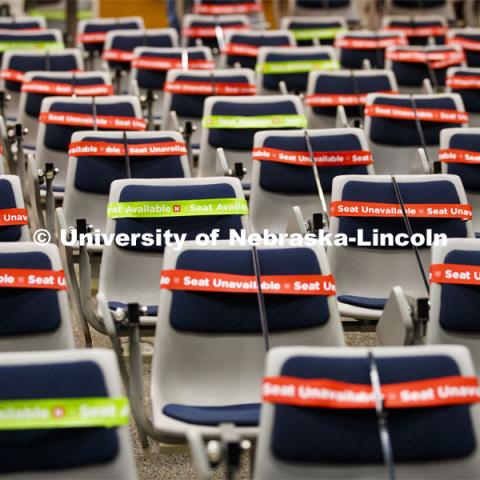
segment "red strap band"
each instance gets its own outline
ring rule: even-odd
[[[330,205],[331,216],[340,217],[387,217],[396,218],[403,217],[402,209],[399,204],[394,204],[371,202],[345,201],[332,201]],[[408,216],[412,218],[457,218],[465,221],[472,219],[472,207],[468,204],[405,204],[405,210]]]
[[[160,289],[236,293],[257,293],[258,289],[255,275],[243,275],[187,270],[162,270],[160,284]],[[263,294],[302,295],[322,295],[326,296],[335,295],[335,283],[332,275],[309,275],[301,274],[299,275],[261,275],[261,285]]]
[[[108,50],[104,50],[102,56],[103,60],[111,61],[124,62],[131,62],[134,57],[133,51],[128,51],[116,49],[110,49]]]
[[[468,75],[469,76],[451,75],[446,77],[446,85],[453,89],[480,89],[480,76]]]
[[[97,115],[95,123],[93,115],[86,114],[63,112],[52,112],[44,112],[40,113],[39,120],[42,123],[49,124],[73,126],[92,127],[96,125],[99,128],[107,129],[130,130],[137,130],[142,131],[146,129],[146,124],[145,120],[134,117],[119,116]]]
[[[354,151],[328,151],[324,152],[316,151],[314,153],[315,161],[316,165],[324,167],[327,166],[368,165],[373,163],[371,152],[363,150],[356,150]],[[256,160],[277,162],[301,166],[313,166],[308,151],[288,151],[272,148],[262,147],[260,148],[254,148],[252,152],[252,159]]]
[[[371,385],[350,383],[327,379],[306,379],[295,377],[278,376],[264,378],[262,389],[264,402],[305,407],[330,408],[337,409],[375,409],[375,394]],[[480,390],[477,377],[455,376],[450,376],[416,381],[386,384],[380,385],[385,408],[413,408],[436,407],[465,404],[472,404],[480,401]]]
[[[166,71],[172,69],[179,69],[183,68],[183,64],[181,58],[165,58],[144,56],[142,57],[135,57],[132,62],[132,66],[133,68],[149,70]],[[215,63],[212,61],[200,59],[195,60],[188,58],[188,69],[210,70],[215,68]]]
[[[386,105],[372,104],[365,107],[365,115],[373,117],[387,118],[405,120],[415,120],[416,116],[422,121],[449,123],[460,123],[458,124],[468,123],[468,114],[465,112],[454,110],[428,108],[419,108],[415,109],[408,107],[403,107],[391,105]]]
[[[353,49],[365,50],[374,49],[384,49],[390,46],[404,46],[408,44],[405,38],[398,36],[399,37],[384,38],[372,39],[350,38],[345,37],[339,38],[335,40],[334,44],[336,48]]]
[[[73,95],[82,96],[105,96],[114,94],[113,86],[105,84],[83,85],[78,85],[74,86],[69,84],[36,80],[28,82],[24,82],[21,89],[22,92],[55,95],[60,95],[69,96]]]
[[[23,82],[25,74],[25,72],[20,71],[12,69],[4,69],[0,71],[0,78],[3,80],[11,81],[21,83]]]
[[[459,149],[453,149],[449,148],[447,149],[439,149],[439,160],[444,163],[451,163],[474,164],[480,164],[480,152],[471,151]]]
[[[470,265],[448,264],[432,264],[430,268],[430,283],[449,284],[474,285],[480,285],[480,266]]]
[[[28,214],[26,209],[22,208],[11,208],[9,209],[0,209],[0,227],[6,226],[19,225],[28,225]]]
[[[256,87],[254,84],[244,83],[219,83],[203,81],[173,81],[173,82],[164,82],[164,91],[175,94],[198,95],[228,95],[232,96],[243,95],[256,95]]]
[[[217,27],[213,26],[197,26],[195,27],[190,27],[182,29],[182,34],[184,37],[195,38],[216,38],[217,34],[216,31]],[[224,25],[226,26],[219,25],[219,26],[223,32],[242,30],[249,30],[248,26],[244,24],[235,24],[231,25]]]
[[[342,105],[345,106],[349,106],[364,105],[366,102],[366,98],[369,93],[396,94],[398,91],[389,90],[387,91],[370,92],[362,94],[333,94],[325,93],[308,95],[305,97],[306,105],[311,106],[330,107]]]
[[[416,26],[394,26],[392,25],[387,27],[383,28],[383,30],[388,31],[397,31],[402,32],[408,37],[421,37],[440,36],[444,36],[448,31],[448,26],[424,26],[420,25]]]
[[[259,3],[250,3],[222,4],[208,4],[204,3],[202,4],[194,4],[193,9],[193,13],[199,14],[212,15],[229,15],[233,14],[254,13],[263,11],[262,5]]]
[[[223,53],[227,55],[253,57],[257,57],[259,48],[258,46],[244,44],[234,43],[226,43],[223,48]]]
[[[390,60],[398,62],[417,63],[423,63],[427,64],[434,69],[442,69],[465,62],[465,56],[463,51],[448,51],[426,52],[415,50],[395,50],[386,52],[386,58]]]
[[[104,43],[106,38],[107,32],[88,32],[90,33],[85,33],[77,34],[76,38],[76,42],[78,43],[89,44],[100,44]]]
[[[0,287],[25,288],[63,290],[67,289],[63,270],[53,271],[55,270],[30,269],[0,268]]]
[[[460,37],[450,37],[448,38],[447,39],[447,44],[452,44],[461,45],[465,50],[480,51],[480,41],[471,39],[468,39]]]
[[[79,142],[70,142],[68,154],[75,157],[88,156],[97,156],[114,157],[116,156],[125,157],[125,147],[121,144],[116,144],[100,141],[79,141]],[[127,144],[128,156],[161,156],[184,155],[188,153],[184,142],[172,142],[160,142],[136,144]]]

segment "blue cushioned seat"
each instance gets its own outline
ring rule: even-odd
[[[213,28],[217,26],[224,28],[239,26],[243,26],[244,24],[237,21],[228,20],[228,17],[222,18],[220,15],[217,22],[213,22],[208,20],[195,20],[191,22],[189,28]],[[217,36],[213,37],[201,37],[202,45],[208,47],[212,49],[217,49],[218,45]],[[197,37],[188,37],[188,46],[192,47],[196,46]]]
[[[19,20],[15,19],[11,21],[0,19],[0,30],[10,30],[14,31],[23,30],[33,30],[39,28],[41,28],[39,20]]]
[[[172,233],[187,234],[187,240],[194,240],[197,234],[205,232],[209,233],[213,228],[219,228],[219,239],[229,239],[230,229],[238,231],[242,228],[241,215],[225,215],[213,216],[174,217],[150,218],[121,218],[116,220],[115,234],[124,233],[146,233],[155,234],[157,229],[161,229],[164,233],[168,228]],[[219,184],[164,186],[130,185],[125,186],[120,193],[119,202],[163,201],[220,198],[235,198],[235,192],[230,184]],[[122,248],[137,251],[146,251],[159,253],[163,252],[164,247],[160,245],[149,246],[137,245],[130,245]]]
[[[0,288],[0,336],[33,334],[51,332],[59,328],[61,321],[61,316],[57,290],[52,289],[22,288]],[[19,252],[15,253],[0,253],[0,269],[11,269],[18,268],[48,270],[52,269],[51,261],[47,255],[41,252]]]
[[[259,97],[258,103],[241,103],[225,101],[219,101],[215,102],[212,108],[211,115],[220,115],[243,116],[247,117],[252,116],[272,115],[299,114],[293,101],[261,102],[261,97]],[[262,129],[254,129],[250,128],[240,129],[220,129],[210,128],[208,138],[209,145],[214,148],[223,147],[229,150],[246,151],[250,151],[253,147],[253,138],[255,133]]]
[[[395,27],[406,28],[438,27],[443,27],[442,23],[438,21],[414,20],[410,21],[400,20],[394,19],[389,24],[389,29],[395,29]],[[438,35],[431,37],[407,36],[409,46],[410,45],[427,45],[429,41],[429,38],[433,38],[436,45],[440,45],[445,43],[445,35]]]
[[[38,33],[32,34],[32,32],[20,31],[15,32],[6,30],[2,30],[0,33],[0,42],[21,42],[23,41],[28,43],[33,42],[56,42],[57,40],[56,36],[52,33],[39,31]],[[0,52],[0,60],[3,56],[3,52]]]
[[[363,60],[369,60],[373,68],[384,68],[384,63],[385,47],[380,47],[375,49],[357,49],[339,48],[340,56],[340,62],[343,68],[361,69],[363,65]],[[380,38],[377,34],[356,35],[349,37],[347,33],[343,38],[347,39],[366,40],[376,40],[379,38],[383,39],[396,38],[397,35],[388,36],[383,34]]]
[[[74,180],[75,188],[81,191],[105,195],[109,194],[111,181],[127,177],[125,158],[121,156],[116,157],[100,156],[83,156],[78,158]],[[179,178],[185,176],[179,155],[170,155],[166,156],[129,156],[131,178]],[[147,139],[139,138],[129,138],[127,132],[127,145],[162,142],[169,142],[176,141],[171,137],[161,136]],[[81,141],[99,141],[114,145],[124,145],[123,139],[108,139],[100,137],[88,136]]]
[[[371,117],[370,140],[380,145],[417,146],[421,144],[414,120],[410,120],[376,117]],[[450,123],[421,121],[426,145],[438,145],[440,133],[441,129],[458,127],[458,124]],[[416,108],[457,110],[454,99],[450,98],[419,98],[415,99]],[[409,98],[391,98],[388,96],[378,96],[373,103],[376,105],[389,105],[412,108],[412,104]],[[395,131],[395,135],[391,134]]]
[[[476,50],[464,49],[464,51],[466,58],[466,62],[469,67],[480,67],[480,52]],[[466,31],[464,32],[459,32],[455,33],[455,37],[457,38],[469,40],[476,42],[480,42],[480,35],[470,33]]]
[[[256,293],[249,294],[187,291],[175,290],[172,294],[170,317],[170,325],[178,331],[215,334],[261,334],[261,327]],[[274,332],[320,327],[329,321],[330,313],[326,296],[294,295],[265,295],[265,303],[267,314],[269,331]],[[204,271],[243,275],[254,275],[251,252],[247,250],[188,250],[179,255],[176,265],[177,269]],[[299,248],[297,249],[262,249],[258,251],[262,275],[322,274],[315,253],[309,249]]]
[[[260,166],[260,187],[267,191],[285,194],[307,195],[318,194],[312,168],[311,166],[298,166],[275,162],[261,161]],[[351,134],[322,136],[310,136],[313,151],[339,151],[362,150],[358,136]],[[317,167],[323,191],[330,194],[333,178],[338,175],[351,174],[368,174],[367,167],[363,165],[353,165],[351,166],[325,166]],[[263,147],[291,151],[308,151],[304,137],[285,137],[280,134],[268,136],[265,140]]]
[[[337,22],[317,22],[313,20],[311,21],[295,21],[295,16],[288,26],[288,30],[297,30],[320,29],[335,29],[342,28],[341,24]],[[297,46],[309,46],[313,45],[313,40],[304,40],[296,39]],[[322,45],[332,45],[335,39],[323,39],[322,37],[321,42]]]
[[[341,295],[337,297],[340,302],[351,305],[366,308],[374,309],[379,310],[383,310],[387,301],[387,298],[382,298],[364,297],[352,295]]]
[[[64,428],[60,429],[20,430],[0,430],[0,473],[43,471],[79,467],[110,462],[116,458],[119,452],[119,441],[116,428]],[[26,365],[0,365],[0,382],[1,386],[0,400],[17,400],[95,397],[106,397],[108,393],[102,371],[96,363],[89,361],[77,361],[68,363],[57,363]]]
[[[108,32],[112,30],[122,30],[139,29],[139,25],[138,22],[132,21],[126,22],[113,22],[98,24],[94,23],[90,23],[85,26],[84,33],[99,33]],[[104,42],[100,43],[84,43],[83,48],[88,52],[97,52],[99,53],[103,52]]]
[[[350,409],[309,408],[287,405],[275,405],[271,446],[274,456],[283,461],[313,462],[349,464],[362,463],[383,463],[377,419],[374,409]],[[465,457],[473,453],[477,446],[469,405],[457,405],[444,407],[388,409],[388,422],[395,462],[438,461]],[[310,379],[321,378],[359,384],[371,385],[369,373],[369,360],[367,356],[346,358],[332,357],[296,356],[287,360],[281,369],[281,375]],[[453,358],[441,355],[376,358],[381,384],[387,384],[458,375],[460,370]]]
[[[480,90],[476,89],[464,89],[452,88],[452,93],[458,93],[462,98],[466,111],[474,113],[480,113]],[[455,72],[455,76],[462,77],[475,76],[477,74],[467,70],[458,70]],[[480,60],[479,65],[480,67]]]
[[[208,95],[193,95],[175,94],[177,93],[171,95],[171,110],[176,111],[177,115],[187,117],[200,119],[202,117],[203,113],[204,102]],[[234,74],[227,76],[215,76],[213,72],[205,73],[205,75],[199,76],[188,75],[187,73],[176,76],[175,81],[210,82],[217,84],[228,83],[249,83],[249,79],[244,75]]]
[[[232,423],[238,426],[255,426],[259,424],[260,404],[245,404],[221,406],[195,406],[176,404],[167,404],[163,409],[163,413],[168,416],[177,420],[192,424],[216,426],[222,423]]]

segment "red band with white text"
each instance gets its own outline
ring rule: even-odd
[[[182,34],[184,37],[195,38],[216,38],[217,34],[217,27],[213,26],[194,26],[182,29]],[[244,24],[234,24],[232,25],[218,26],[223,32],[243,30],[247,30],[250,28]]]
[[[480,89],[480,76],[471,75],[465,76],[455,75],[451,75],[446,77],[446,85],[453,89]]]
[[[427,64],[434,69],[442,69],[461,64],[465,61],[465,56],[463,51],[452,50],[432,52],[426,52],[415,50],[394,50],[386,52],[386,59],[397,62],[418,63],[423,63]]]
[[[24,82],[21,89],[22,92],[52,95],[57,95],[70,96],[74,95],[81,96],[101,96],[114,95],[113,86],[105,84],[79,85],[74,86],[69,84],[36,80]]]
[[[166,71],[172,69],[179,69],[183,68],[183,63],[181,58],[171,58],[149,57],[146,56],[142,57],[135,57],[132,62],[132,67],[138,69],[153,70]],[[214,62],[212,61],[201,59],[188,59],[187,65],[189,69],[210,70],[215,68]]]
[[[374,409],[376,405],[375,393],[371,385],[350,383],[328,379],[306,379],[295,377],[278,376],[264,378],[262,388],[263,401],[276,404],[283,404],[304,407],[330,408],[337,409]],[[480,390],[477,377],[455,376],[448,376],[407,382],[384,384],[380,386],[384,408],[414,408],[437,407],[476,403],[480,401]]]
[[[447,148],[449,149],[439,149],[439,160],[444,163],[480,164],[480,152],[471,151],[458,149]]]
[[[100,156],[111,157],[118,156],[125,157],[125,146],[121,144],[115,144],[102,141],[79,141],[70,143],[68,154],[75,157],[88,156]],[[161,156],[186,155],[187,151],[185,143],[172,141],[170,142],[160,142],[136,144],[127,144],[128,156]]]
[[[103,60],[111,61],[124,62],[128,62],[128,63],[132,61],[134,57],[133,51],[129,51],[114,49],[104,50],[102,56]]]
[[[175,94],[198,95],[228,95],[232,96],[243,95],[256,95],[256,87],[254,84],[244,83],[220,83],[204,81],[173,81],[173,82],[164,82],[164,91]]]
[[[372,49],[384,49],[390,46],[404,46],[408,44],[405,38],[400,36],[398,37],[384,38],[372,39],[350,38],[342,37],[335,40],[334,44],[336,48],[353,49],[367,50]]]
[[[468,39],[460,37],[450,37],[448,38],[447,39],[447,44],[454,44],[461,45],[465,50],[480,51],[480,41],[471,39]]]
[[[263,11],[262,5],[259,3],[246,3],[214,4],[209,4],[205,3],[201,4],[194,4],[193,9],[193,13],[199,14],[212,15],[226,15],[237,14],[254,13]]]
[[[315,106],[326,107],[343,105],[344,106],[350,106],[363,105],[365,104],[368,93],[360,94],[332,94],[328,93],[326,94],[323,93],[319,94],[314,94],[305,96],[306,105],[311,106]],[[399,92],[393,91],[368,92],[371,93],[394,94]]]
[[[0,227],[6,226],[19,225],[28,225],[28,214],[26,209],[22,208],[11,208],[9,209],[0,209]]]
[[[414,120],[417,118],[422,121],[449,123],[460,123],[458,124],[468,123],[468,114],[465,112],[454,110],[428,108],[419,108],[415,109],[408,107],[403,107],[391,105],[386,105],[372,104],[365,107],[365,115],[372,117],[390,118],[404,120]]]
[[[430,268],[430,283],[449,284],[476,285],[480,285],[480,266],[455,264],[432,264]]]
[[[244,44],[234,43],[228,43],[224,45],[223,50],[222,50],[224,54],[229,55],[240,56],[255,57],[258,55],[259,47],[257,46]]]
[[[397,31],[404,33],[408,37],[418,37],[443,36],[447,34],[448,28],[447,26],[424,26],[420,25],[416,26],[392,26],[385,27],[381,30],[392,31]]]
[[[25,72],[20,71],[12,69],[4,69],[0,71],[0,78],[3,80],[11,81],[21,83],[23,82],[25,74]]]
[[[99,127],[97,128],[124,130],[137,130],[141,131],[146,129],[146,122],[142,119],[133,117],[119,116],[97,115],[95,118],[95,122],[93,116],[89,114],[71,113],[65,112],[44,112],[40,113],[39,119],[40,123],[72,126]]]
[[[330,166],[368,165],[373,163],[371,152],[363,150],[358,150],[354,151],[328,151],[324,152],[314,151],[315,165],[323,167]],[[264,147],[262,148],[254,148],[252,152],[252,159],[256,160],[277,162],[301,166],[313,166],[308,151],[287,151],[271,148]]]
[[[57,270],[27,269],[5,268],[0,268],[0,287],[21,288],[49,289],[58,290],[66,290],[66,282],[63,270]]]
[[[393,204],[374,202],[342,201],[332,201],[330,205],[330,216],[339,217],[392,217],[390,218],[404,217],[400,204]],[[405,204],[404,206],[407,216],[413,218],[457,218],[465,221],[472,219],[472,207],[468,204]]]
[[[258,287],[255,275],[244,275],[188,270],[162,270],[160,284],[160,289],[232,293],[258,293]],[[322,295],[326,296],[335,295],[335,283],[332,275],[309,274],[300,274],[298,275],[261,275],[261,290],[265,294],[300,295]]]
[[[85,33],[77,34],[76,39],[77,43],[90,44],[100,44],[104,43],[106,38],[107,32],[88,32],[90,33]]]

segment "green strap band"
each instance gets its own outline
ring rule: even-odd
[[[52,41],[33,41],[27,40],[25,41],[0,41],[0,51],[15,50],[63,50],[64,46],[62,42]]]
[[[234,215],[244,215],[248,214],[248,207],[245,199],[229,198],[220,198],[218,199],[178,200],[170,201],[121,202],[112,202],[108,204],[107,211],[108,218],[149,218],[172,217]]]
[[[343,28],[314,28],[310,29],[306,28],[304,29],[293,29],[292,31],[296,40],[312,40],[316,38],[321,39],[334,39],[337,33],[342,33],[347,30]]]
[[[267,62],[258,64],[256,69],[258,73],[269,74],[281,74],[298,73],[309,72],[315,70],[336,70],[340,68],[340,64],[337,60],[329,59],[323,60],[312,60]]]
[[[50,20],[57,21],[66,20],[66,15],[64,10],[46,9],[45,10],[39,9],[32,9],[28,11],[28,15],[35,16],[43,16],[46,20]],[[77,13],[77,20],[94,19],[94,12],[90,10],[78,10]]]
[[[65,428],[71,428],[114,427],[127,425],[129,421],[129,403],[126,397],[93,397],[91,398],[42,399],[18,400],[0,400],[0,430],[48,429]]]
[[[276,115],[254,116],[215,116],[217,115],[203,117],[202,122],[203,128],[234,129],[267,129],[271,128],[275,129],[280,128],[307,128],[307,120],[305,115],[293,115]]]

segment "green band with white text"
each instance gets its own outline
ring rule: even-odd
[[[64,46],[62,42],[52,41],[42,41],[28,40],[26,41],[0,41],[0,51],[15,50],[63,50]]]
[[[265,62],[257,65],[257,72],[265,74],[279,74],[300,73],[304,73],[316,70],[336,70],[340,68],[339,61],[332,59],[326,59],[324,60],[311,60],[279,61]]]
[[[109,428],[127,425],[129,421],[129,403],[126,397],[90,397],[86,398],[46,399],[12,400],[0,400],[0,430],[50,429],[65,428],[84,428],[105,427]]]
[[[216,115],[203,117],[202,122],[203,128],[234,129],[249,129],[288,128],[307,128],[307,118],[303,115],[289,114],[291,115],[276,115],[254,116],[218,116]]]
[[[204,199],[186,200],[130,202],[112,202],[108,204],[107,211],[108,218],[149,218],[172,217],[204,216],[217,215],[244,215],[248,214],[248,207],[245,199],[231,198],[219,198],[215,199]]]
[[[341,28],[314,28],[310,29],[306,28],[304,29],[293,29],[292,31],[296,40],[312,40],[316,38],[321,39],[334,39],[337,33],[342,33],[346,31],[345,29]]]

